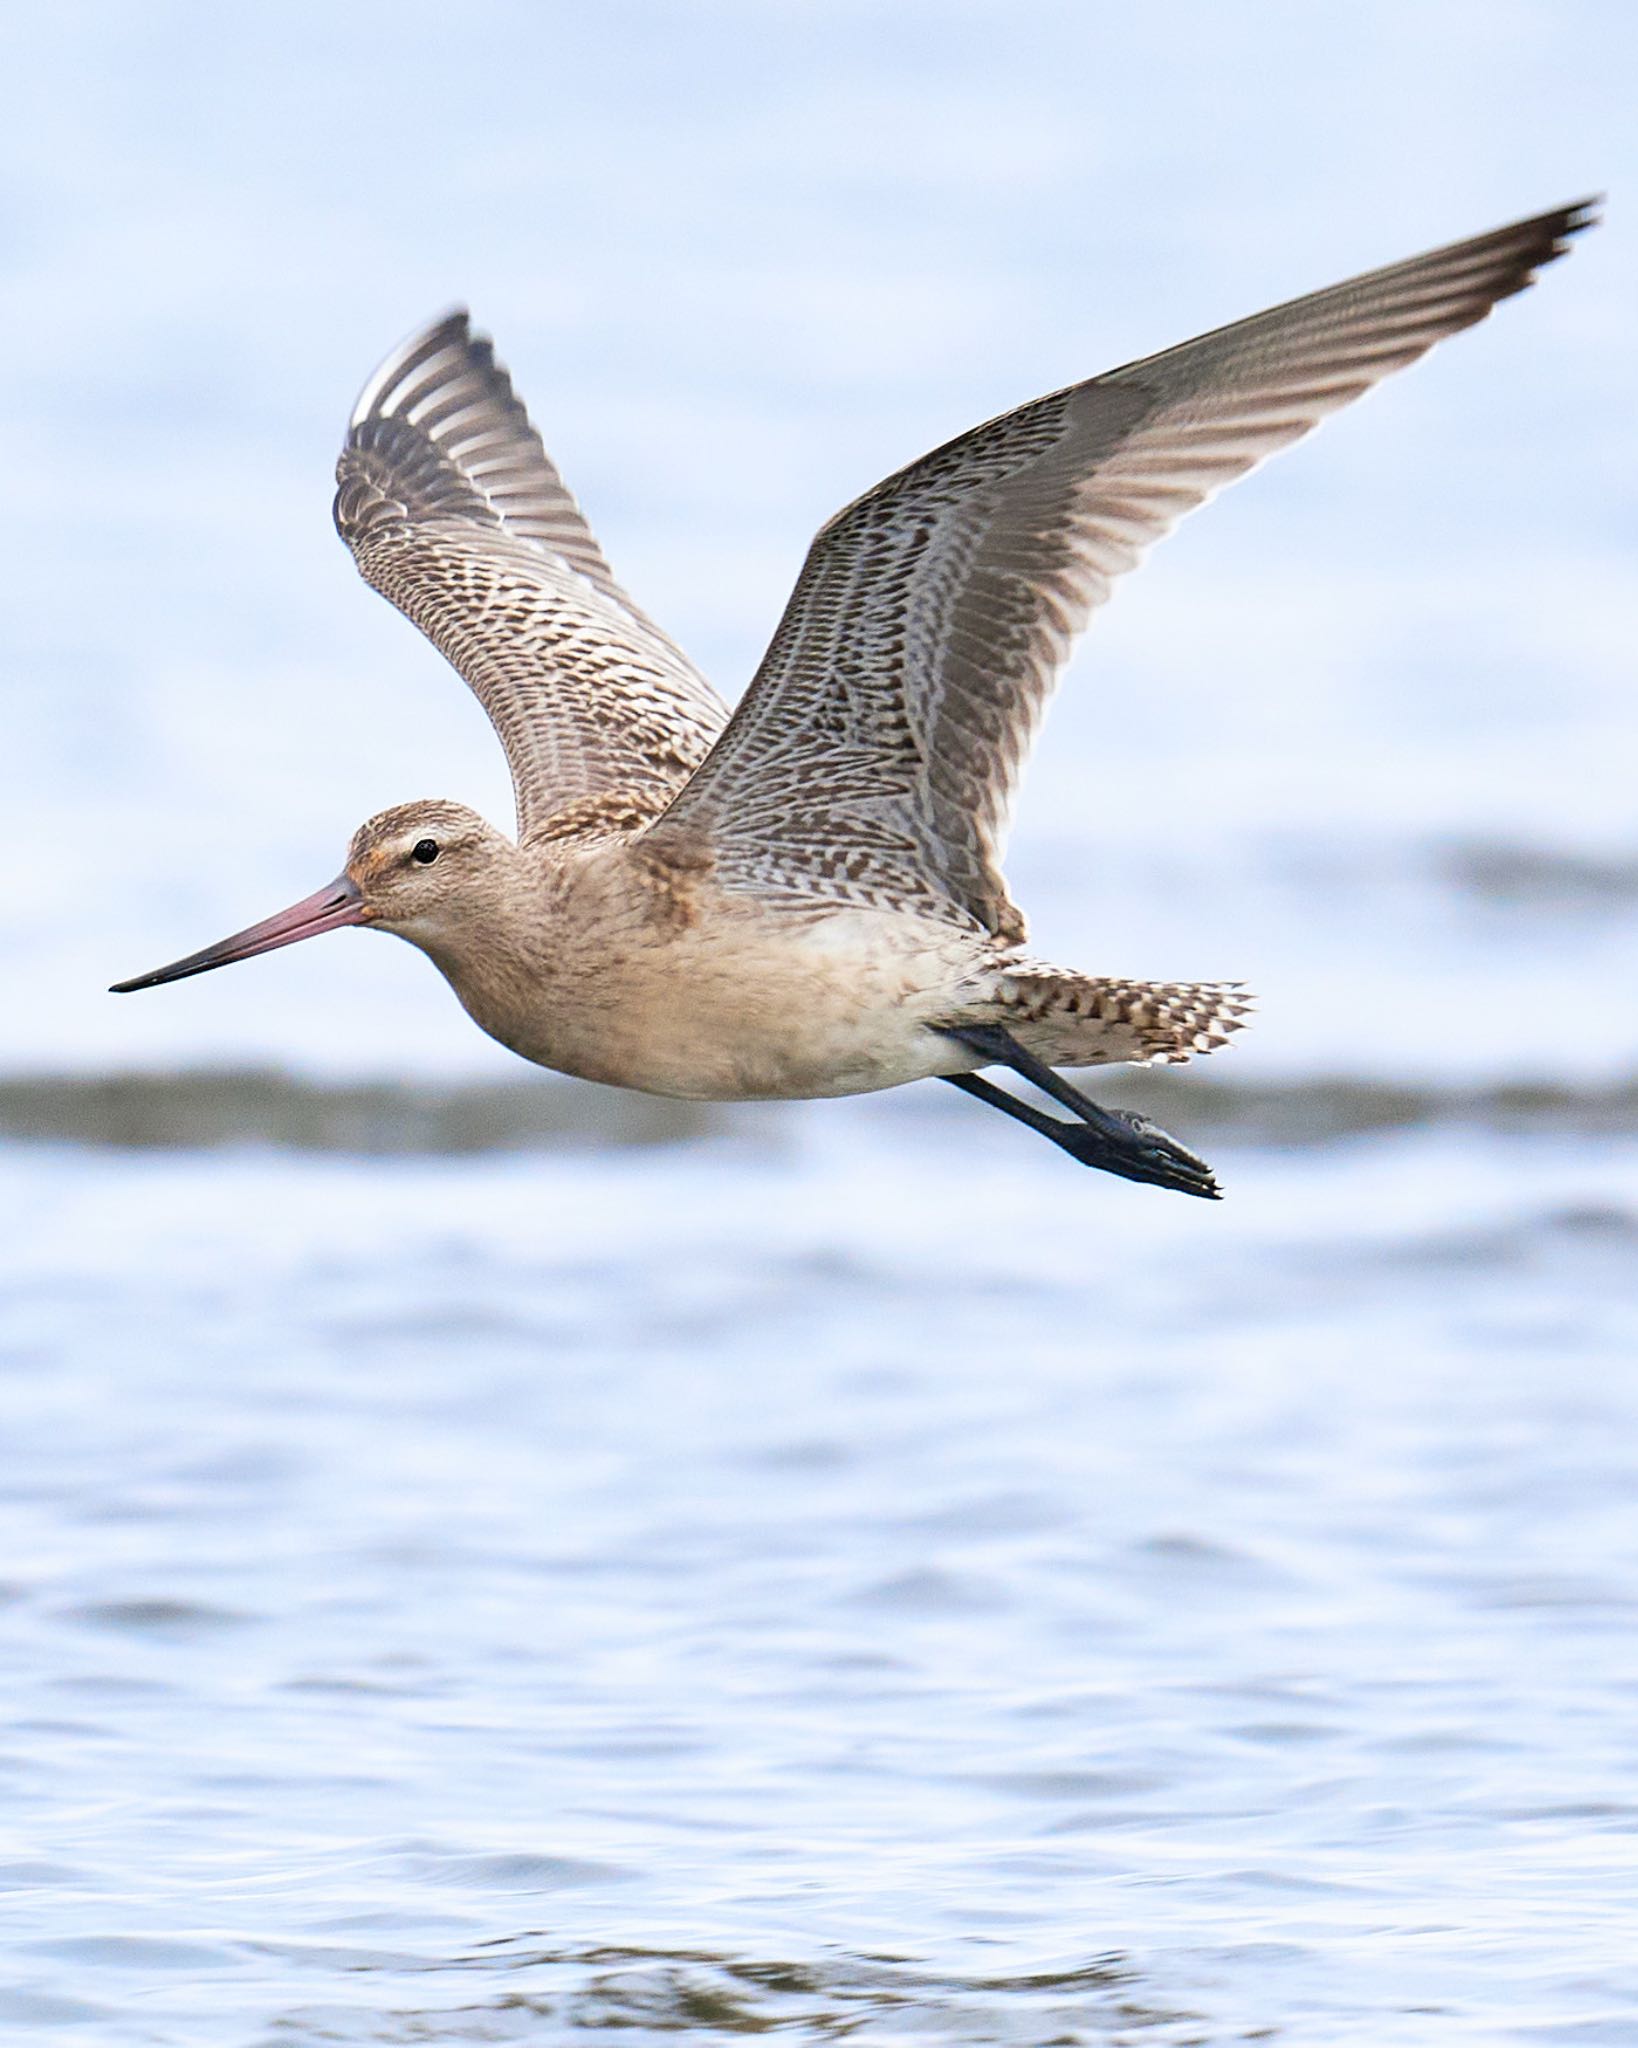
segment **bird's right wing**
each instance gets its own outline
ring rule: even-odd
[[[1299,299],[1022,407],[913,462],[840,513],[820,531],[758,674],[710,756],[642,841],[657,856],[710,864],[720,885],[771,901],[879,904],[984,926],[1007,941],[1024,935],[999,867],[1018,776],[1060,666],[1091,611],[1183,513],[1529,282],[1593,216],[1586,204],[1559,209]]]
[[[410,339],[381,366],[358,400],[337,470],[336,525],[367,580],[422,629],[474,689],[502,740],[513,775],[520,836],[610,827],[629,829],[656,816],[707,754],[728,716],[711,684],[621,590],[581,512],[548,458],[487,338],[472,333],[466,312],[455,311]]]

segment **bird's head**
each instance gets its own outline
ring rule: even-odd
[[[468,807],[443,800],[424,800],[394,807],[368,820],[353,836],[343,870],[330,884],[285,910],[214,945],[115,986],[114,992],[131,992],[197,974],[348,925],[364,925],[391,931],[432,952],[454,947],[473,912],[500,884],[501,876],[516,857],[515,845]]]

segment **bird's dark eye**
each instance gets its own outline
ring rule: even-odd
[[[436,860],[440,850],[437,842],[430,838],[425,838],[415,844],[412,850],[412,859],[418,863],[428,865]]]

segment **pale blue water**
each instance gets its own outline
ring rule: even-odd
[[[288,1156],[14,1157],[4,1171],[6,1698],[0,1749],[11,1849],[9,2022],[28,2039],[176,2044],[556,2040],[583,2028],[706,2040],[773,2027],[798,2040],[1140,2041],[1630,2041],[1638,2009],[1637,1639],[1638,1487],[1638,1147],[1624,1142],[1363,1140],[1288,1159],[1224,1153],[1232,1198],[1216,1210],[1064,1171],[952,1099],[952,1116],[802,1115],[784,1141],[386,1166]]]
[[[0,327],[8,770],[0,1123],[107,1140],[133,1127],[123,1069],[182,1077],[139,1127],[234,1131],[234,1092],[188,1076],[277,1065],[294,1080],[241,1096],[259,1150],[11,1142],[0,1154],[0,2031],[69,2048],[776,2038],[806,2043],[1600,2044],[1638,2042],[1638,1140],[1634,1136],[1634,446],[1631,17],[1593,5],[1107,10],[1068,5],[357,6],[105,6],[16,12],[0,29],[12,100],[0,139],[0,253],[19,313]],[[341,938],[125,1003],[101,989],[312,890],[369,811],[426,792],[506,811],[505,774],[480,715],[416,636],[358,584],[327,523],[329,467],[353,391],[398,335],[457,296],[474,303],[633,589],[733,694],[753,666],[813,527],[880,473],[1001,406],[1294,292],[1606,184],[1612,215],[1542,286],[1190,522],[1112,607],[1072,669],[1026,789],[1011,872],[1046,954],[1111,972],[1248,979],[1264,1009],[1221,1070],[1261,1105],[1240,1141],[1208,1104],[1198,1136],[1230,1193],[1216,1208],[1089,1176],[947,1090],[757,1114],[694,1142],[415,1155],[495,1128],[458,1091],[513,1075],[410,949]],[[449,1117],[312,1092],[334,1075],[452,1088]],[[12,1082],[59,1073],[57,1108]]]

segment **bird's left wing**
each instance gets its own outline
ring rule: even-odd
[[[642,841],[655,856],[711,866],[720,885],[774,902],[830,900],[919,910],[1016,940],[1024,933],[998,867],[1019,773],[1060,666],[1091,611],[1182,514],[1448,335],[1483,318],[1497,300],[1523,289],[1593,216],[1584,205],[1563,208],[1320,291],[1024,406],[919,459],[840,512],[819,532],[759,672],[712,754]]]
[[[503,742],[514,782],[520,838],[611,825],[628,829],[655,817],[706,755],[728,717],[719,696],[674,644],[636,607],[618,584],[579,508],[551,463],[487,338],[473,333],[466,312],[456,310],[410,339],[381,366],[358,400],[337,470],[336,525],[366,579],[421,628],[474,689]]]

